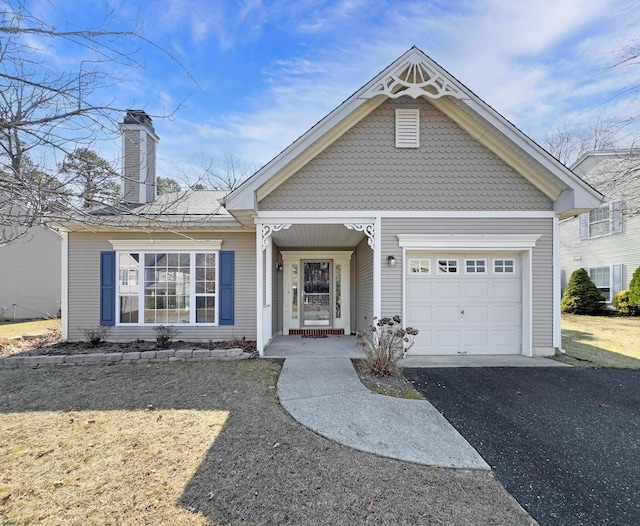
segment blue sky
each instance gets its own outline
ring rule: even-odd
[[[620,91],[640,79],[640,66],[610,70],[609,66],[626,46],[640,44],[640,2],[617,0],[460,0],[413,1],[391,0],[124,0],[107,2],[87,0],[26,0],[33,12],[60,28],[68,24],[79,27],[96,26],[109,10],[108,25],[112,29],[140,26],[142,35],[171,53],[194,78],[189,78],[177,63],[150,46],[142,45],[137,57],[146,67],[124,72],[125,81],[112,88],[108,95],[121,107],[143,108],[154,117],[177,110],[170,119],[153,118],[159,138],[159,175],[172,176],[208,160],[218,161],[229,154],[255,167],[264,164],[414,44],[539,143],[545,132],[554,127],[581,127],[598,118],[626,116],[639,107],[639,90]],[[48,59],[63,68],[74,60],[73,51],[59,47],[48,50]],[[118,156],[119,142],[96,144],[96,149],[110,161]]]

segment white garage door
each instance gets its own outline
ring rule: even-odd
[[[419,329],[414,346],[409,353],[414,355],[489,354],[521,354],[522,291],[520,258],[518,254],[489,253],[453,254],[436,254],[425,252],[407,252],[406,269],[406,325]]]

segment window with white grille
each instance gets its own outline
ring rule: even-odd
[[[396,139],[395,146],[398,148],[418,148],[420,144],[420,124],[419,109],[396,109],[395,113],[396,121]]]

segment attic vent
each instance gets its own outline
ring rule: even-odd
[[[396,125],[396,139],[395,144],[396,148],[419,148],[420,129],[419,124],[420,120],[419,113],[419,109],[395,109]]]

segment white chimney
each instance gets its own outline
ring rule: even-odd
[[[123,166],[123,175],[122,194],[124,202],[133,203],[148,203],[154,201],[157,195],[156,178],[156,144],[159,140],[152,125],[152,119],[142,110],[127,110],[124,122],[119,126],[122,132],[123,142],[122,150],[124,159]]]

